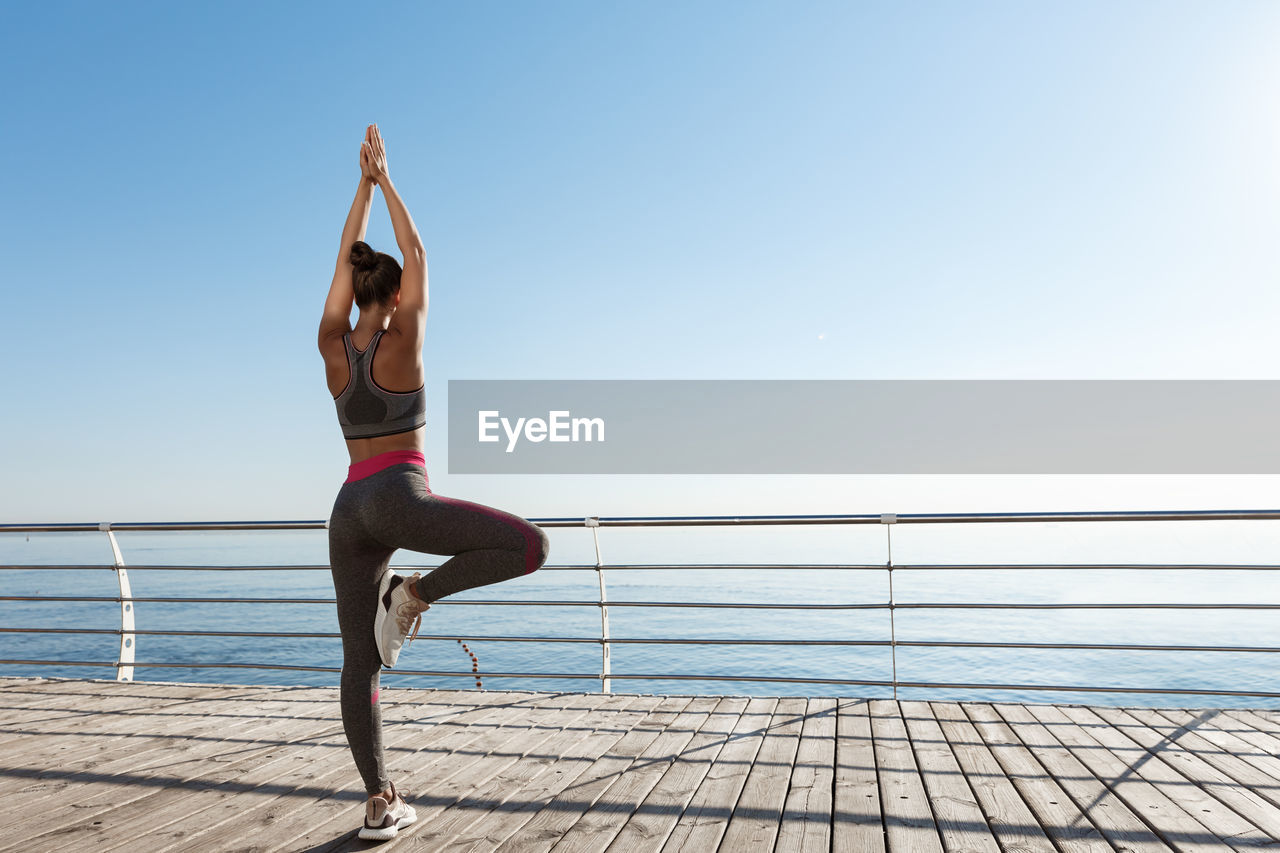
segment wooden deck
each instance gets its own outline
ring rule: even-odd
[[[0,851],[331,851],[348,850],[644,853],[648,851],[1035,851],[1280,850],[1280,711],[1187,710],[886,700],[389,689],[382,694],[387,754],[392,776],[417,810],[419,822],[383,846],[355,839],[365,798],[341,728],[336,689],[0,678]]]

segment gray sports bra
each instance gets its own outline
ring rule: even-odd
[[[378,330],[363,353],[355,348],[348,333],[343,337],[349,369],[349,383],[335,400],[338,417],[345,439],[368,438],[410,431],[425,425],[425,385],[412,392],[392,392],[378,386],[372,376],[372,365],[377,346],[385,330]]]

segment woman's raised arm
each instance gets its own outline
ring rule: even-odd
[[[423,331],[427,307],[427,265],[425,248],[405,204],[388,177],[380,185],[396,231],[397,241],[403,256],[403,262],[399,303],[391,322],[404,331],[411,331],[410,321],[417,322],[419,334]]]
[[[344,226],[334,274],[323,312],[318,335],[318,345],[323,349],[327,340],[343,335],[350,330],[350,314],[354,299],[351,264],[349,258],[351,246],[355,241],[364,239],[371,210],[373,193],[377,184],[367,168],[362,146],[361,158],[361,179]],[[374,128],[371,124],[366,132],[366,140]]]
[[[389,177],[385,147],[376,124],[372,128],[364,147],[370,174],[382,190],[392,222],[397,244],[404,258],[398,307],[390,322],[398,331],[415,335],[420,340],[424,332],[427,307],[427,269],[425,247],[406,205]]]

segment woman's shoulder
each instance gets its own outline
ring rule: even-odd
[[[377,341],[398,350],[421,345],[422,336],[413,329],[397,327],[394,323],[387,328],[377,332]]]

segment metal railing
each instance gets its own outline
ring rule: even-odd
[[[1163,571],[1280,570],[1278,564],[1196,563],[895,564],[892,552],[892,530],[896,524],[942,524],[1043,522],[1280,521],[1280,510],[1198,510],[1188,511],[976,513],[564,518],[531,519],[542,528],[589,528],[596,558],[593,565],[544,565],[540,571],[586,571],[596,573],[598,593],[596,600],[466,600],[450,597],[445,603],[453,605],[591,607],[600,609],[599,637],[419,635],[424,639],[514,642],[598,644],[602,650],[600,672],[570,673],[512,671],[479,673],[492,678],[596,679],[608,693],[613,679],[801,683],[884,687],[893,689],[912,688],[1211,695],[1280,698],[1280,693],[1148,686],[1019,684],[904,681],[897,677],[897,648],[904,647],[1276,653],[1280,647],[1265,646],[898,640],[895,616],[897,610],[949,609],[1094,610],[1278,610],[1280,603],[1153,603],[901,602],[894,600],[893,573],[907,571],[1159,570]],[[119,602],[121,609],[119,628],[68,628],[0,627],[0,633],[113,634],[121,638],[117,661],[0,659],[0,665],[98,666],[115,668],[118,680],[132,680],[134,667],[199,669],[230,668],[339,672],[341,668],[261,663],[138,661],[134,656],[137,636],[338,638],[337,632],[199,631],[142,630],[135,625],[133,606],[135,602],[210,603],[335,604],[332,598],[196,597],[136,597],[131,592],[128,571],[329,571],[329,565],[163,565],[127,566],[114,532],[261,531],[324,530],[326,521],[237,521],[62,524],[0,524],[0,533],[104,532],[112,549],[114,564],[0,565],[0,570],[113,570],[118,580],[119,596],[0,595],[0,601]],[[886,562],[855,564],[679,564],[605,563],[600,546],[600,528],[771,526],[844,525],[883,525],[886,533]],[[609,600],[605,577],[608,570],[782,570],[887,571],[888,600],[870,603],[796,603],[653,601]],[[610,646],[621,644],[813,646],[872,646],[889,648],[893,675],[888,681],[797,676],[612,672]],[[890,636],[884,640],[855,639],[612,637],[608,609],[620,607],[765,609],[778,610],[887,610]],[[476,671],[395,670],[402,675],[476,678]]]

